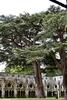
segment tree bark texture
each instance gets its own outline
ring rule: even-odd
[[[67,100],[67,56],[65,56],[65,64],[63,72],[63,80],[65,92],[65,100]]]
[[[64,88],[65,100],[67,100],[67,54],[64,49],[63,47],[59,49],[60,58],[60,62],[57,61],[54,55],[54,57],[53,57],[56,65],[59,67],[59,70],[60,68],[63,74],[63,82]]]
[[[45,97],[44,94],[44,90],[43,85],[41,72],[40,67],[40,62],[37,60],[33,62],[34,71],[35,75],[36,88],[36,95],[38,98],[42,98]]]

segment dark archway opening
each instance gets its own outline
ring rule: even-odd
[[[8,98],[8,90],[6,90],[5,93],[5,98]]]
[[[12,90],[9,91],[9,96],[10,98],[14,97],[14,91]]]
[[[0,89],[0,97],[2,97],[2,91]]]
[[[18,91],[17,92],[17,97],[20,98],[25,98],[25,91],[21,90],[20,90]]]
[[[35,91],[29,91],[29,97],[30,97],[34,98],[35,96]]]
[[[64,91],[61,91],[61,97],[64,97]]]
[[[49,91],[47,93],[48,98],[49,97],[53,97],[53,92]]]
[[[5,90],[5,98],[10,98],[14,97],[14,91],[12,90],[9,91],[8,89],[6,92]]]

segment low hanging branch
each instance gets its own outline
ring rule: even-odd
[[[49,0],[65,8],[67,8],[67,5],[64,4],[56,0]]]

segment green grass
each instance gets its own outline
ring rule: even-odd
[[[45,98],[47,99],[43,98],[4,98],[0,99],[1,100],[58,100],[55,98]],[[61,99],[57,99],[60,100],[65,100],[63,98],[59,98]]]

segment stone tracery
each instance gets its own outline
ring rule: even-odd
[[[23,74],[19,75],[15,74],[14,75],[5,73],[0,73],[0,97],[36,97],[36,88],[35,79],[34,75],[21,75]],[[55,92],[58,91],[56,92],[60,95],[58,96],[63,96],[64,95],[64,91],[63,84],[61,81],[60,83],[60,79],[57,83],[56,79],[53,79],[53,77],[51,81],[51,78],[47,77],[47,80],[44,76],[43,78],[43,82],[44,92],[46,95],[47,96],[55,96]]]

